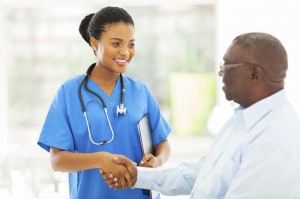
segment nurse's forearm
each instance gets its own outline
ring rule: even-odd
[[[67,151],[65,151],[55,148],[51,148],[50,150],[51,162],[52,167],[54,171],[71,172],[75,172],[83,170],[98,168],[100,168],[102,160],[103,162],[104,160],[104,156],[105,156],[104,152],[94,153],[85,153],[83,154],[79,153],[75,153]]]
[[[119,155],[115,154],[111,154],[106,152],[88,153],[76,153],[65,151],[55,148],[50,148],[51,161],[52,167],[54,171],[71,172],[75,172],[83,170],[92,169],[100,169],[106,173],[111,173],[119,179],[118,182],[120,184],[121,188],[125,189],[128,183],[132,186],[135,181],[135,173],[130,173],[131,169],[136,167],[133,162],[124,156]],[[121,157],[127,159],[131,165],[126,167],[124,165],[115,163],[114,159],[117,157]]]
[[[155,155],[158,160],[158,165],[161,166],[169,159],[170,155],[170,145],[168,141],[169,140],[166,140],[162,142],[156,146],[155,151]]]

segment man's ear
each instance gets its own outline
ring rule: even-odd
[[[264,73],[261,67],[257,66],[255,66],[254,68],[253,66],[252,74],[252,78],[250,79],[255,80],[259,80],[263,78]]]
[[[90,42],[92,48],[96,51],[98,48],[98,40],[93,37],[91,37]]]

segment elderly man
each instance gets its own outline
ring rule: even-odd
[[[235,113],[223,127],[217,137],[209,154],[205,157],[201,157],[198,161],[180,164],[176,167],[148,168],[135,167],[128,159],[118,156],[116,163],[125,165],[133,178],[128,180],[128,185],[140,188],[156,190],[167,195],[186,195],[190,194],[192,199],[239,199],[243,198],[252,199],[293,199],[300,198],[300,121],[295,111],[286,98],[284,87],[284,81],[288,67],[287,54],[281,42],[273,36],[265,33],[254,32],[240,35],[234,39],[223,57],[225,63],[220,66],[219,76],[223,78],[223,90],[227,100],[236,102],[240,106],[235,109]],[[119,185],[118,180],[111,174],[103,174],[104,178],[109,185],[117,189]]]

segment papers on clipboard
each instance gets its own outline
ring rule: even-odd
[[[138,122],[137,126],[139,134],[141,144],[142,152],[143,150],[143,155],[150,153],[154,155],[154,146],[152,137],[152,133],[150,125],[150,120],[148,115],[146,115]],[[148,190],[150,191],[150,198],[152,199],[156,199],[159,194],[160,193],[152,190]]]

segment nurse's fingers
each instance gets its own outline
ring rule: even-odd
[[[119,189],[120,189],[118,181],[118,178],[113,176],[113,174],[109,173],[104,173],[102,169],[99,169],[102,176],[105,182],[110,188]]]
[[[129,176],[125,176],[125,177],[130,183],[131,187],[135,184],[137,176],[137,172],[136,163],[125,157],[120,155],[119,155],[115,157],[114,160],[116,163],[124,165],[129,173],[130,177]],[[123,174],[126,175],[126,174],[127,173]]]
[[[119,184],[117,180],[114,180],[118,178],[115,178],[113,179],[106,179],[105,181],[107,185],[111,188],[118,189],[122,188],[118,186],[120,185]]]
[[[99,169],[100,174],[101,174],[104,179],[113,178],[114,177],[113,174],[109,173],[103,173],[105,172],[101,169]]]
[[[112,181],[116,182],[119,180],[117,178],[112,175],[114,174],[108,173],[104,174],[102,176],[105,181]]]
[[[141,166],[145,164],[150,161],[150,160],[154,158],[155,157],[151,154],[146,154],[142,159],[140,163],[140,167]]]

